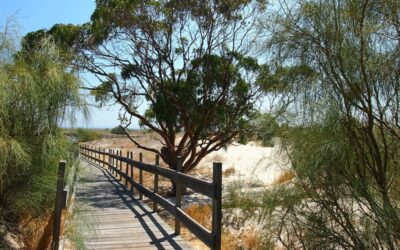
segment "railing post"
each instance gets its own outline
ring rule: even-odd
[[[128,187],[127,183],[128,184],[128,162],[128,160],[125,165],[125,175],[126,173],[125,180],[125,184],[126,188]],[[127,151],[127,157],[125,158],[129,159],[129,151]]]
[[[52,246],[52,250],[58,250],[60,233],[61,221],[62,210],[64,201],[63,197],[64,183],[64,178],[66,163],[66,161],[60,161],[59,163],[57,179],[57,183],[56,198],[54,216],[53,233]]]
[[[176,177],[175,183],[176,191],[175,189],[176,194],[175,209],[176,210],[180,208],[181,206],[181,200],[182,192],[181,185]],[[179,155],[179,157],[177,157],[176,168],[176,173],[182,172],[182,159]],[[175,234],[178,235],[180,234],[181,228],[181,224],[178,219],[175,218]]]
[[[113,160],[111,156],[112,154],[112,149],[110,149],[107,151],[111,154],[108,156],[108,160],[110,161],[110,167],[109,165],[111,173],[112,174],[113,174],[113,170],[112,167],[113,161],[112,163]]]
[[[104,169],[105,168],[105,164],[106,166],[105,161],[105,149],[102,149],[102,163],[103,161],[102,165]]]
[[[212,232],[214,239],[214,245],[213,249],[218,250],[222,249],[221,248],[221,238],[222,216],[222,163],[213,163],[213,180],[215,196],[213,199],[213,203],[212,228]]]
[[[111,149],[108,149],[108,154],[109,152],[108,158],[108,162],[109,164],[108,167],[109,170],[112,174],[112,170],[111,166],[112,162],[111,163],[112,158],[110,157],[111,153]]]
[[[156,167],[156,172],[154,174],[154,187],[153,191],[154,193],[158,193],[158,186],[159,178],[157,170],[157,169]],[[155,161],[155,166],[158,167],[159,167],[159,156],[160,155],[156,154]],[[156,212],[158,208],[157,205],[157,203],[153,201],[153,211]]]
[[[143,171],[140,167],[139,170],[139,184],[143,186]],[[141,151],[139,154],[139,162],[142,163],[143,161],[143,155]],[[143,199],[143,195],[142,192],[139,191],[139,199],[141,200]]]
[[[119,171],[120,169],[119,181],[122,182],[122,173],[121,175],[122,171],[122,160],[119,160]],[[122,148],[119,152],[119,156],[122,157]]]
[[[114,158],[115,154],[116,156],[118,151],[116,150],[112,150],[113,157],[112,159],[113,163],[112,167],[113,165],[113,172],[115,176],[116,177],[118,173],[117,174],[116,168],[117,164],[117,160],[118,159]]]
[[[116,163],[117,160],[113,157],[112,160],[113,173],[115,176],[116,178],[117,174],[117,173],[115,169]],[[112,154],[114,157],[117,151],[116,150],[112,150]]]
[[[131,173],[130,171],[132,181],[131,186],[131,191],[133,194],[134,196],[134,190],[133,186],[134,180],[134,174],[133,170],[134,170],[133,164],[130,165]],[[130,157],[129,157],[132,161],[133,157],[133,153],[131,150],[130,155]]]
[[[115,168],[116,166],[117,170],[121,170],[119,169],[120,159],[119,161],[117,157],[115,164],[116,162]],[[119,173],[121,172],[117,171],[118,179],[121,180],[121,175]],[[120,150],[117,150],[117,154],[115,155],[119,156],[121,152]]]
[[[113,168],[115,177],[117,177],[118,174],[116,170],[118,165],[116,164],[118,164],[118,160],[115,158],[113,158]],[[113,156],[119,155],[118,154],[118,150],[113,150]]]

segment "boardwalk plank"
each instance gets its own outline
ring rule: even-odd
[[[150,249],[190,249],[186,242],[179,236],[175,235],[173,230],[155,213],[142,201],[137,200],[130,193],[105,170],[92,164],[82,160],[82,165],[86,168],[77,185],[76,192],[76,201],[90,218],[93,230],[84,234],[85,240],[85,246],[89,249],[141,249],[145,250]]]

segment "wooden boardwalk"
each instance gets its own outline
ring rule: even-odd
[[[76,199],[77,205],[85,210],[85,214],[90,218],[92,230],[88,230],[84,235],[85,245],[87,249],[190,249],[184,240],[179,236],[175,235],[166,223],[144,203],[131,195],[131,192],[125,190],[121,184],[107,171],[83,160],[81,160],[84,170],[76,187]]]

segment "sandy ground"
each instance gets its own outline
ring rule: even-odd
[[[250,181],[252,182],[257,181],[267,185],[271,184],[286,170],[291,166],[285,153],[280,151],[278,147],[264,147],[260,146],[255,142],[251,142],[246,145],[235,143],[231,144],[225,149],[221,149],[206,156],[194,170],[190,174],[207,178],[211,177],[213,162],[221,162],[223,167],[224,177],[224,183],[240,180],[245,182]],[[134,158],[138,159],[138,150],[129,139],[122,138],[114,138],[112,139],[104,139],[93,141],[87,144],[95,147],[118,150],[122,150],[124,156],[127,151],[134,151]],[[149,147],[158,148],[162,146],[155,136],[147,135],[138,138],[138,141]],[[149,163],[153,163],[155,157],[153,153],[145,151],[139,151],[143,153],[144,162]]]
[[[223,172],[232,172],[232,174],[225,174],[226,178],[224,178],[224,183],[238,180],[246,182],[248,181],[253,182],[260,182],[267,185],[271,184],[286,170],[290,167],[290,165],[284,153],[279,150],[278,147],[267,147],[257,146],[255,142],[251,142],[246,145],[235,143],[227,147],[227,149],[221,149],[210,154],[204,158],[198,167],[200,168],[211,167],[213,162],[222,162]]]

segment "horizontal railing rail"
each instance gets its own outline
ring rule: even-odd
[[[182,173],[182,161],[180,157],[177,162],[176,170],[173,170],[159,166],[159,156],[156,155],[155,165],[144,163],[142,153],[139,154],[139,161],[133,160],[133,156],[132,152],[128,152],[125,158],[120,150],[112,150],[98,149],[84,145],[80,145],[80,153],[89,160],[98,164],[109,171],[117,177],[119,175],[119,181],[125,181],[125,187],[129,182],[132,192],[135,188],[139,193],[139,199],[142,199],[143,195],[149,198],[154,204],[153,209],[156,212],[158,204],[175,217],[175,233],[180,235],[180,225],[181,223],[199,239],[212,249],[221,249],[221,231],[222,209],[221,192],[222,194],[222,163],[213,163],[213,180],[210,182]],[[212,227],[211,231],[206,228],[188,215],[181,207],[181,199],[183,187],[187,187],[196,192],[212,198]],[[176,184],[176,195],[175,204],[158,194],[158,188],[159,176],[162,176],[172,181]],[[154,174],[153,191],[143,185],[143,171]],[[134,174],[134,168],[139,169],[139,182],[135,181]],[[125,163],[125,170],[123,172],[122,163]]]

